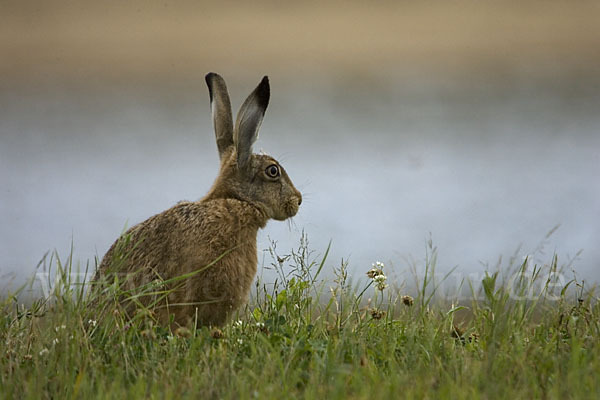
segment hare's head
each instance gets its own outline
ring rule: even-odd
[[[234,128],[230,101],[225,82],[222,77],[214,73],[210,73],[205,77],[209,89],[213,122],[221,165],[219,176],[207,198],[235,198],[250,203],[258,209],[268,218],[283,220],[296,215],[302,200],[301,193],[296,189],[282,166],[273,157],[262,154],[253,154],[252,146],[258,137],[259,129],[269,101],[270,93],[269,81],[266,75],[241,106]]]

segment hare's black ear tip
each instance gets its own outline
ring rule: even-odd
[[[268,104],[270,95],[270,89],[269,80],[268,76],[264,76],[258,86],[256,92],[261,100],[265,108]]]
[[[219,78],[221,77],[217,74],[213,72],[209,72],[209,73],[205,75],[205,81],[209,90],[209,95],[211,103],[213,99],[213,83],[215,79]]]
[[[270,91],[270,87],[269,80],[268,76],[265,75],[262,79],[259,85],[259,88],[261,88],[261,90],[266,92],[269,93]]]
[[[213,72],[209,72],[209,73],[205,75],[205,81],[208,87],[210,88],[214,79],[219,76],[219,75]]]
[[[218,74],[213,72],[209,72],[209,73],[205,75],[205,80],[207,84],[209,87],[212,86],[213,82],[218,81],[222,82],[223,86],[224,84],[224,79]]]

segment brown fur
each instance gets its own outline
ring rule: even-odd
[[[256,240],[258,229],[264,228],[269,219],[283,220],[297,214],[302,197],[278,162],[268,155],[252,154],[251,147],[256,137],[269,99],[269,85],[266,76],[240,109],[235,129],[232,122],[230,104],[225,83],[217,74],[208,74],[206,78],[210,91],[214,125],[221,164],[219,175],[208,194],[198,202],[183,202],[129,229],[124,236],[116,241],[105,255],[99,267],[95,280],[115,274],[127,274],[126,284],[136,287],[158,279],[166,280],[190,273],[195,273],[186,279],[167,285],[173,292],[152,308],[160,323],[168,324],[172,315],[175,324],[186,325],[197,321],[201,325],[223,325],[235,309],[245,303],[257,270],[257,255]],[[276,165],[280,173],[278,177],[269,176],[266,169]],[[152,296],[138,298],[145,307],[152,304]],[[131,314],[135,308],[130,301],[126,308]]]

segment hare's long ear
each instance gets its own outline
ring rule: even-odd
[[[238,165],[241,169],[245,167],[252,154],[252,146],[258,137],[258,132],[268,105],[270,96],[270,88],[268,78],[266,75],[254,90],[248,97],[242,105],[238,113],[234,135],[234,141],[236,148]]]
[[[209,91],[213,123],[216,137],[216,141],[220,159],[228,148],[233,145],[233,124],[230,100],[224,79],[220,75],[211,72],[205,76],[205,78]]]

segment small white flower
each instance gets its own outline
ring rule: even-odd
[[[386,282],[387,278],[388,277],[383,274],[379,274],[381,275],[378,275],[373,278],[373,282],[375,282],[376,286],[377,289],[381,291],[382,291],[388,286]]]
[[[66,329],[66,325],[63,325],[55,327],[55,331],[58,332],[59,330],[63,330]]]
[[[243,326],[243,321],[241,320],[237,320],[234,324],[239,327]]]
[[[243,344],[243,340],[240,338],[238,339],[237,340],[238,344],[242,345]]]
[[[59,339],[57,338],[55,338],[52,342],[53,345],[57,345],[59,343]]]
[[[90,319],[89,321],[88,319],[88,325],[91,325],[92,327],[96,327],[97,323],[97,321],[95,320]]]
[[[256,327],[261,328],[261,329],[265,327],[265,324],[262,322],[257,322],[256,325]]]
[[[47,348],[43,348],[39,353],[39,356],[43,356],[49,353],[49,350]]]

